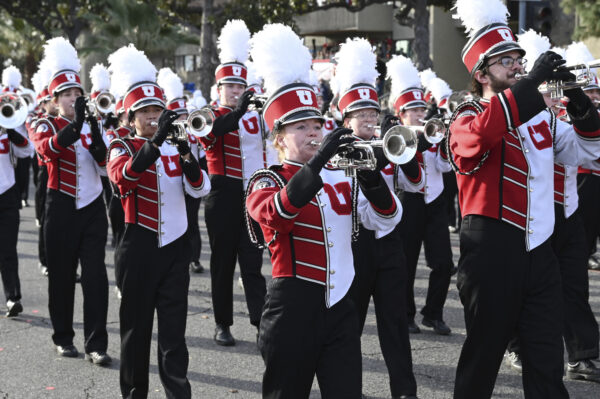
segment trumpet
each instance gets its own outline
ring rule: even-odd
[[[27,118],[28,112],[28,107],[26,101],[20,96],[10,93],[7,93],[0,95],[0,127],[6,129],[13,129],[23,124]]]
[[[418,141],[416,133],[414,131],[403,126],[398,125],[389,129],[383,139],[370,141],[357,141],[342,145],[338,149],[336,153],[330,160],[331,165],[336,168],[343,169],[347,177],[356,177],[356,170],[375,170],[377,166],[377,159],[375,155],[374,148],[382,148],[385,156],[390,162],[397,164],[404,164],[410,161],[416,154]],[[321,143],[314,140],[309,143],[314,146],[319,146]]]
[[[542,93],[549,93],[552,99],[563,98],[563,91],[573,89],[587,87],[593,79],[591,77],[593,73],[591,69],[600,67],[600,59],[588,62],[574,65],[566,66],[567,71],[571,71],[584,70],[584,72],[578,75],[575,81],[550,81],[540,85],[539,90]],[[515,74],[515,79],[519,80],[527,77],[528,73],[520,74]]]
[[[174,129],[166,139],[187,140],[187,130],[191,134],[197,137],[205,137],[211,132],[215,117],[213,111],[208,107],[205,107],[191,112],[186,120],[173,122]]]
[[[99,93],[92,102],[94,106],[96,112],[102,114],[107,114],[114,111],[114,107],[115,99],[111,93],[107,91],[102,91],[104,92]]]
[[[31,112],[35,109],[36,105],[35,93],[30,89],[25,88],[21,88],[18,92],[18,95],[23,98],[27,106],[29,112]]]
[[[258,112],[261,112],[264,106],[268,100],[268,96],[264,95],[262,95],[254,94],[250,102],[248,109],[250,110],[254,110]]]

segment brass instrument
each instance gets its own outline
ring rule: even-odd
[[[578,88],[582,88],[588,86],[592,80],[592,69],[600,67],[600,59],[595,60],[585,63],[567,66],[566,69],[570,71],[584,70],[584,73],[582,73],[577,76],[575,81],[550,81],[540,85],[539,90],[542,93],[549,93],[552,99],[563,98],[563,91]],[[518,80],[522,79],[528,76],[528,73],[522,74],[517,73],[514,77]]]
[[[110,112],[114,112],[114,108],[115,100],[114,96],[108,91],[104,91],[100,93],[96,97],[92,102],[94,106],[96,112],[102,114],[107,114]]]
[[[407,128],[412,129],[418,132],[423,132],[425,138],[429,143],[433,144],[437,144],[442,141],[446,134],[448,120],[444,119],[432,118],[426,121],[420,120],[421,122],[425,122],[424,126],[406,126]]]
[[[26,88],[21,87],[18,92],[18,95],[23,98],[27,106],[29,112],[35,111],[34,110],[36,106],[36,99],[35,92],[33,92],[33,90]]]
[[[208,107],[205,107],[191,112],[186,120],[173,122],[174,129],[166,139],[184,140],[188,140],[187,133],[188,129],[191,135],[198,137],[205,137],[211,132],[215,117],[213,111]]]
[[[13,129],[22,125],[25,121],[29,112],[27,104],[23,97],[10,93],[5,93],[0,95],[0,127],[6,129]]]
[[[249,105],[248,110],[254,110],[260,113],[268,100],[268,96],[264,95],[262,95],[254,94],[251,100]]]
[[[356,170],[375,170],[377,166],[377,159],[375,155],[374,148],[378,147],[383,149],[383,153],[390,162],[397,164],[404,164],[410,161],[416,155],[418,141],[416,133],[410,129],[403,126],[398,125],[389,129],[382,140],[362,141],[357,141],[342,145],[338,149],[336,154],[329,160],[333,167],[343,169],[347,177],[356,177]],[[311,141],[312,146],[318,146],[322,143],[315,141]]]

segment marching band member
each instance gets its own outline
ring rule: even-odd
[[[166,100],[166,108],[178,114],[178,121],[186,121],[189,115],[185,98],[183,92],[184,87],[180,77],[169,68],[163,68],[158,72],[157,83],[163,90]],[[190,261],[188,263],[191,271],[195,273],[200,273],[204,272],[204,267],[200,264],[201,248],[201,238],[198,220],[198,215],[202,197],[196,198],[186,193],[185,198],[188,225],[187,234],[190,241],[191,253]],[[203,151],[200,146],[198,137],[188,132],[187,135],[191,153],[198,162],[201,158],[200,151]]]
[[[355,279],[349,293],[359,312],[359,333],[362,334],[370,300],[373,296],[376,314],[377,327],[382,353],[388,368],[391,393],[394,398],[416,398],[417,387],[412,368],[412,359],[406,307],[406,262],[399,225],[386,235],[379,235],[377,231],[360,224],[358,238],[352,244],[355,272]],[[338,104],[344,120],[344,127],[352,129],[354,137],[359,141],[375,140],[375,128],[380,110],[379,101],[374,85],[379,74],[376,69],[376,56],[371,45],[367,40],[356,38],[343,43],[337,55],[338,66],[336,72],[336,76],[340,85],[340,100]],[[378,170],[391,191],[401,188],[410,191],[417,191],[423,187],[424,181],[420,168],[415,158],[407,164],[399,166],[390,163],[383,157],[383,162],[379,162]],[[386,131],[387,126],[382,126],[382,132]]]
[[[600,382],[600,371],[591,360],[598,357],[598,343],[599,339],[598,326],[589,303],[589,281],[587,269],[587,252],[585,248],[585,234],[578,210],[577,179],[577,167],[554,162],[554,193],[555,225],[551,239],[552,247],[559,261],[564,305],[564,340],[568,355],[567,377],[573,379],[585,379]],[[518,42],[531,60],[535,60],[551,47],[547,37],[539,35],[532,29],[518,36]],[[506,362],[513,368],[521,372],[522,368],[520,357],[519,339],[513,339],[509,344]],[[542,94],[546,105],[550,110],[560,99],[551,99],[550,93],[546,92]],[[571,129],[567,123],[551,123],[553,138],[557,129]],[[530,73],[531,67],[526,64],[525,71]],[[580,63],[576,60],[569,60],[569,64]],[[550,117],[556,119],[556,114]]]
[[[451,151],[450,158],[457,173],[460,203],[463,219],[460,236],[461,253],[457,282],[464,311],[467,334],[457,367],[454,398],[490,398],[506,345],[515,333],[520,340],[525,398],[568,398],[563,381],[563,304],[559,266],[550,242],[554,226],[554,213],[547,211],[554,206],[554,161],[568,165],[579,159],[595,159],[600,152],[600,121],[590,102],[580,90],[564,91],[570,99],[568,110],[574,127],[556,129],[556,137],[552,136],[551,125],[555,120],[547,109],[537,86],[547,80],[569,81],[574,75],[559,67],[566,62],[555,53],[547,52],[538,58],[526,78],[516,80],[515,75],[523,72],[524,55],[506,22],[507,8],[500,0],[458,0],[456,9],[471,37],[462,52],[462,59],[473,79],[473,86],[480,100],[463,103],[455,112],[449,129],[448,146]]]
[[[347,295],[354,275],[351,253],[351,232],[355,231],[359,221],[379,237],[390,233],[401,217],[401,207],[377,171],[359,171],[356,181],[345,176],[343,171],[325,166],[340,145],[354,140],[349,129],[339,129],[326,137],[320,146],[315,144],[322,139],[322,117],[317,105],[315,93],[307,82],[311,59],[309,51],[290,28],[279,24],[271,24],[253,37],[252,57],[264,73],[266,92],[271,93],[263,112],[265,120],[284,159],[283,164],[256,172],[249,183],[246,203],[249,216],[259,223],[271,253],[273,273],[260,325],[259,345],[266,367],[263,379],[263,398],[307,398],[316,372],[322,396],[326,398],[340,397],[357,398],[361,396],[361,360],[358,321],[355,307]]]
[[[586,237],[586,245],[590,269],[596,270],[600,270],[600,259],[595,255],[597,250],[597,241],[600,235],[600,212],[597,205],[600,201],[600,169],[580,167],[578,171],[578,179],[579,205],[584,225]],[[582,63],[593,61],[594,58],[586,46],[583,42],[574,42],[566,48],[566,58],[569,64]],[[583,88],[584,92],[592,101],[596,101],[596,108],[600,102],[600,88],[597,76],[592,71],[591,81],[589,85]],[[579,71],[581,75],[585,71]]]
[[[0,226],[0,270],[7,307],[6,317],[15,317],[24,310],[21,301],[21,293],[18,266],[17,242],[20,220],[19,215],[20,199],[15,177],[16,158],[30,157],[30,143],[22,126],[12,129],[5,129],[2,125],[2,120],[0,120]],[[18,102],[17,94],[3,93],[4,98],[11,98]]]
[[[38,121],[45,118],[58,116],[58,109],[48,90],[48,84],[50,80],[52,72],[47,66],[47,62],[43,60],[39,63],[38,70],[32,77],[32,83],[37,94],[37,100],[39,109],[38,114],[31,119],[28,129],[28,135],[31,140],[34,137]],[[42,156],[36,152],[36,160],[38,164],[38,174],[35,195],[35,208],[36,218],[38,229],[38,255],[39,261],[38,266],[41,273],[46,276],[48,275],[47,266],[47,261],[45,251],[44,226],[45,214],[45,205],[48,177],[48,171],[46,165]]]
[[[444,196],[442,196],[443,186],[442,173],[451,170],[442,146],[429,144],[423,138],[423,134],[419,131],[420,143],[416,156],[424,172],[425,185],[419,192],[404,192],[401,199],[405,212],[401,223],[401,227],[407,266],[407,296],[409,327],[410,333],[419,333],[420,329],[414,321],[416,310],[414,299],[414,284],[417,265],[422,244],[424,244],[425,256],[428,266],[431,270],[425,306],[421,311],[423,325],[432,328],[436,334],[447,335],[452,332],[443,319],[443,309],[449,288],[453,265]],[[396,56],[387,63],[388,75],[392,80],[392,87],[390,99],[393,103],[393,107],[402,124],[409,126],[422,126],[426,105],[417,70],[409,59],[403,56]]]
[[[233,276],[237,258],[239,263],[251,324],[258,328],[266,290],[265,280],[261,273],[262,261],[262,251],[251,244],[243,222],[244,192],[249,178],[254,171],[265,167],[265,149],[263,137],[263,123],[258,112],[247,110],[254,91],[246,90],[247,71],[244,63],[248,58],[250,34],[243,20],[231,20],[224,27],[218,41],[221,63],[216,71],[217,88],[219,103],[213,110],[216,117],[211,133],[200,140],[205,148],[212,189],[205,202],[205,219],[211,250],[210,268],[212,301],[216,325],[214,339],[217,344],[227,346],[236,345],[229,329],[233,322]]]
[[[28,206],[29,178],[29,169],[33,154],[33,148],[28,140],[26,144],[30,152],[29,156],[15,158],[17,163],[15,168],[16,182],[20,200],[19,203],[19,207]],[[17,67],[10,65],[2,71],[2,92],[4,93],[11,92],[17,94],[21,85],[22,75]]]
[[[103,366],[112,360],[106,353],[108,338],[106,328],[108,301],[108,280],[104,260],[107,235],[107,222],[100,178],[105,172],[106,147],[100,132],[100,127],[94,117],[86,116],[86,103],[79,76],[80,64],[76,51],[66,39],[59,37],[49,40],[45,45],[45,57],[53,74],[48,88],[53,102],[59,107],[58,117],[49,116],[38,120],[33,137],[37,152],[43,157],[48,169],[48,186],[44,226],[45,245],[49,276],[49,309],[54,333],[52,337],[60,356],[77,357],[79,353],[73,344],[73,314],[76,270],[79,261],[82,270],[81,283],[84,299],[84,334],[86,359]]]
[[[121,353],[120,376],[121,393],[124,398],[146,398],[148,394],[148,379],[153,320],[156,309],[158,324],[158,365],[160,378],[168,398],[191,398],[191,388],[186,376],[189,359],[185,338],[189,276],[188,268],[190,252],[189,241],[186,236],[187,222],[184,193],[197,197],[205,195],[210,188],[210,182],[192,155],[187,140],[170,139],[171,143],[166,140],[178,115],[173,111],[165,110],[162,89],[155,83],[156,69],[142,52],[131,45],[121,48],[108,57],[116,94],[123,97],[123,104],[135,137],[112,140],[109,150],[108,173],[112,183],[117,186],[125,213],[126,226],[115,256],[119,271],[118,284],[122,291],[120,311]]]

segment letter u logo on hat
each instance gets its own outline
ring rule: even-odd
[[[242,69],[240,66],[232,66],[232,71],[234,75],[239,76],[241,75]]]
[[[71,73],[66,73],[65,76],[66,77],[68,81],[72,82],[76,82],[76,78],[75,74]]]
[[[421,92],[419,91],[412,91],[413,95],[416,100],[421,100],[422,98]]]
[[[141,87],[145,96],[154,96],[155,94],[154,86],[146,85]]]
[[[357,90],[361,99],[370,99],[370,94],[369,89],[362,88]]]
[[[311,92],[307,90],[296,90],[296,95],[297,93],[300,102],[305,105],[312,105],[313,103],[311,95]]]
[[[497,30],[501,37],[506,41],[514,41],[511,31],[508,29],[499,29]]]

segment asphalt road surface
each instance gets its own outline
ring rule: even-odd
[[[18,248],[24,311],[20,317],[10,319],[0,316],[0,398],[119,398],[119,325],[118,314],[119,302],[114,290],[113,249],[107,246],[106,257],[110,288],[108,320],[109,346],[108,351],[113,358],[112,366],[104,368],[92,365],[81,356],[75,359],[58,357],[51,340],[52,330],[47,307],[47,279],[38,272],[37,233],[32,199],[31,206],[22,209]],[[187,342],[190,354],[190,362],[188,375],[195,398],[260,398],[263,363],[256,346],[256,329],[250,325],[243,292],[237,283],[238,272],[235,277],[233,334],[238,343],[233,347],[218,347],[213,341],[214,324],[210,291],[210,277],[208,271],[202,274],[193,274],[190,283],[187,328]],[[452,329],[451,336],[437,336],[425,327],[423,333],[411,336],[414,370],[418,385],[418,394],[421,399],[451,399],[456,366],[465,332],[462,309],[453,277],[445,310],[445,320]],[[372,303],[362,337],[363,369],[363,392],[367,398],[390,398],[388,375],[379,345]],[[493,398],[523,398],[521,376],[502,364],[497,380]],[[600,384],[587,382],[565,381],[571,397],[577,399],[600,399]],[[158,374],[155,330],[153,340],[150,370],[150,398],[165,398]],[[74,324],[76,334],[74,343],[78,350],[83,351],[82,302],[81,288],[76,289]],[[600,319],[600,272],[590,272],[590,300],[597,318]],[[421,260],[417,273],[416,292],[419,309],[423,306],[429,271]],[[208,268],[209,250],[202,215],[201,225],[203,239],[202,262]],[[457,235],[451,234],[454,254],[458,260]],[[264,275],[270,275],[270,263],[266,258],[263,268]],[[319,398],[320,394],[315,381],[311,398]],[[1,303],[0,310],[4,316],[5,306]]]

